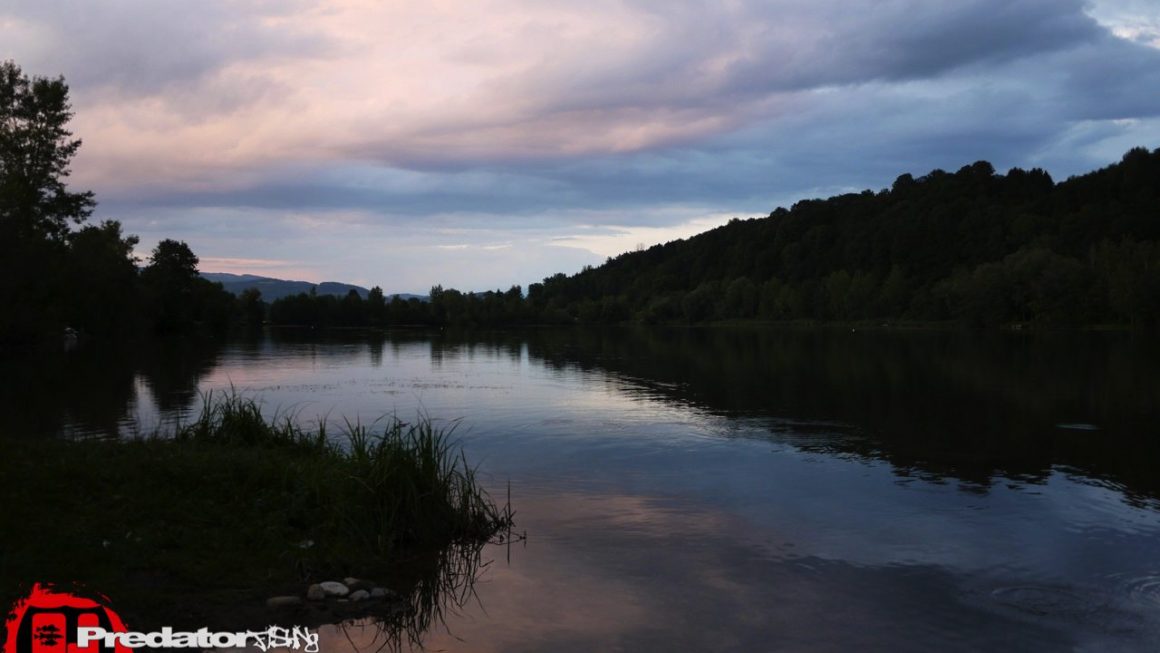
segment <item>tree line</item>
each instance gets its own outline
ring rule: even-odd
[[[271,324],[287,326],[338,327],[440,326],[451,325],[490,326],[508,326],[534,324],[540,320],[525,300],[520,286],[516,285],[506,291],[466,292],[434,286],[425,299],[394,296],[387,300],[380,287],[373,287],[365,299],[352,289],[343,297],[306,292],[272,301],[267,318]]]

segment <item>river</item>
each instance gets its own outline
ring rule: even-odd
[[[493,495],[505,500],[509,485],[521,543],[488,546],[470,600],[454,606],[422,638],[428,650],[461,651],[1031,651],[1153,651],[1160,635],[1160,349],[1154,337],[1120,333],[970,333],[904,330],[624,328],[463,333],[416,331],[370,335],[279,331],[237,340],[85,344],[55,357],[10,361],[0,387],[0,432],[11,437],[106,437],[164,430],[197,414],[205,393],[235,391],[261,399],[265,411],[308,422],[427,415],[454,430]],[[324,631],[324,650],[348,649],[372,636],[355,629]]]

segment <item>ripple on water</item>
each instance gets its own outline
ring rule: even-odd
[[[1123,593],[1132,604],[1160,611],[1160,574],[1148,574],[1139,576],[1126,578],[1122,582]]]
[[[992,591],[992,597],[1002,604],[1030,614],[1042,616],[1078,617],[1087,615],[1099,606],[1093,606],[1092,597],[1070,588],[1054,586],[1024,585],[998,588]]]
[[[1037,618],[1042,618],[1084,627],[1114,636],[1135,640],[1156,630],[1152,617],[1154,610],[1140,610],[1135,601],[1127,600],[1124,594],[1118,592],[1114,595],[1096,590],[1086,590],[1079,588],[1048,585],[1023,585],[999,588],[992,591],[992,597],[1001,604]],[[1151,592],[1160,591],[1160,577],[1153,577]],[[1154,593],[1151,600],[1157,600]]]
[[[1078,431],[1098,431],[1102,429],[1097,425],[1089,423],[1059,423],[1055,426],[1060,429]]]

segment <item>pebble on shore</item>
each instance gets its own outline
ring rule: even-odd
[[[350,593],[350,589],[345,584],[335,581],[326,581],[318,584],[327,597],[345,597]]]
[[[355,602],[367,600],[390,600],[399,598],[397,594],[391,590],[374,584],[373,582],[354,578],[345,578],[344,582],[332,581],[326,581],[310,585],[306,590],[305,595],[306,601],[319,602],[329,599],[337,599],[341,602]],[[301,603],[302,599],[296,596],[281,596],[268,599],[267,603],[270,607],[296,605]]]

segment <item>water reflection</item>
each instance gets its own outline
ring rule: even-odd
[[[199,399],[199,384],[217,365],[222,346],[218,341],[202,339],[174,339],[170,340],[148,340],[137,348],[137,372],[147,388],[154,403],[159,411],[170,414],[187,410]]]
[[[62,435],[81,437],[118,437],[153,428],[166,420],[187,414],[197,401],[201,382],[217,365],[222,343],[213,340],[191,339],[85,342],[66,351],[48,351],[4,352],[1,359],[6,373],[0,376],[0,437],[40,437]]]
[[[803,448],[888,460],[900,475],[964,480],[963,489],[983,491],[999,478],[1041,481],[1062,465],[1092,476],[1115,480],[1136,497],[1160,497],[1160,478],[1150,461],[1160,459],[1157,431],[1160,385],[1153,371],[1160,368],[1160,349],[1154,341],[1125,334],[1059,333],[1032,335],[878,331],[864,332],[738,329],[578,330],[528,338],[531,355],[558,369],[600,370],[625,380],[627,391],[685,406],[696,406],[727,417],[760,419],[773,436]],[[1099,425],[1099,431],[1059,428],[1064,422]]]
[[[483,398],[511,387],[502,383],[468,383],[464,372],[475,360],[541,365],[565,383],[600,381],[627,396],[700,410],[759,427],[740,430],[821,453],[859,456],[891,462],[900,478],[955,479],[968,491],[986,491],[998,478],[1040,483],[1059,467],[1121,485],[1133,500],[1160,496],[1160,478],[1150,461],[1160,459],[1159,416],[1160,398],[1160,344],[1127,333],[979,334],[944,332],[734,329],[637,329],[627,328],[488,332],[403,331],[387,335],[288,329],[247,335],[228,344],[229,362],[222,367],[223,343],[210,340],[143,341],[132,343],[85,343],[72,351],[8,357],[0,384],[0,435],[33,435],[64,433],[104,436],[123,434],[138,422],[147,430],[189,415],[206,386],[251,388],[275,404],[288,389],[283,381],[308,368],[319,390],[337,391],[348,380],[341,368],[383,370],[382,377],[353,382],[379,384],[389,394],[423,396],[437,387],[468,389]],[[398,361],[420,355],[429,367],[406,380],[398,377]],[[299,383],[299,394],[289,393],[295,406],[309,403],[312,389]],[[477,418],[465,409],[454,417]],[[390,411],[391,402],[384,401],[379,414]]]
[[[708,506],[670,498],[620,494],[567,493],[537,496],[520,502],[528,523],[551,524],[550,534],[533,540],[512,565],[496,565],[477,586],[481,599],[446,632],[436,628],[421,641],[426,650],[501,651],[787,651],[902,650],[974,651],[1087,650],[1147,650],[1160,628],[1154,608],[1148,601],[1114,593],[1092,583],[965,574],[936,564],[860,564],[796,547],[794,524],[759,527]]]
[[[423,649],[422,641],[429,631],[446,626],[449,617],[459,614],[465,607],[478,600],[475,590],[475,582],[493,562],[483,559],[484,545],[456,544],[413,559],[405,566],[407,576],[395,580],[396,587],[404,587],[402,600],[390,601],[349,613],[345,619],[334,623],[334,616],[323,613],[314,615],[315,622],[322,624],[319,630],[321,650],[390,651],[402,651],[414,647]],[[488,547],[488,553],[493,553],[496,547]]]

